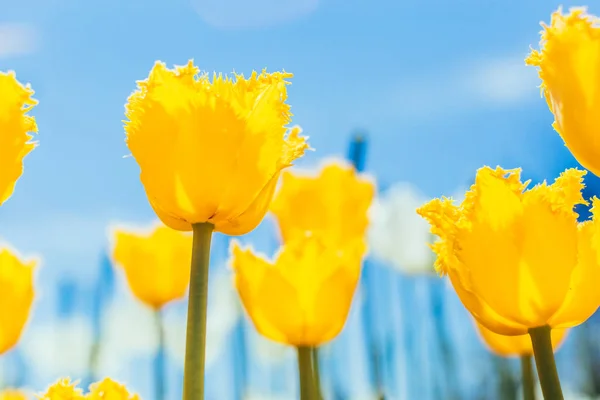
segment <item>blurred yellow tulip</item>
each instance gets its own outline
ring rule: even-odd
[[[0,248],[0,311],[0,354],[1,354],[11,349],[18,342],[25,324],[29,317],[30,311],[34,296],[33,279],[33,272],[34,268],[39,262],[35,259],[24,261],[19,258],[14,251],[12,251],[7,248]]]
[[[531,338],[528,334],[515,336],[507,336],[497,334],[489,330],[482,325],[476,322],[478,330],[483,341],[491,351],[501,356],[507,357],[516,356],[533,355],[533,350]],[[564,341],[567,335],[568,329],[555,329],[551,331],[551,338],[554,351],[556,351]]]
[[[544,183],[525,191],[529,182],[521,183],[519,170],[483,167],[477,173],[475,183],[460,206],[456,206],[447,198],[435,199],[416,211],[432,224],[432,232],[442,239],[431,246],[437,255],[436,267],[441,274],[447,274],[464,305],[481,324],[498,334],[521,335],[528,333],[529,329],[548,325],[553,328],[568,328],[582,323],[599,307],[600,295],[597,285],[600,280],[600,267],[596,242],[600,241],[598,215],[600,203],[594,198],[593,220],[578,225],[574,205],[585,203],[581,194],[584,171],[570,169],[562,173],[551,186]]]
[[[375,184],[368,179],[357,174],[353,167],[341,162],[330,162],[316,175],[305,175],[292,171],[283,172],[281,188],[276,195],[271,206],[271,210],[277,219],[281,234],[284,241],[305,235],[307,231],[318,232],[330,238],[336,243],[344,243],[348,240],[364,236],[368,225],[367,212],[375,195]]]
[[[139,396],[135,394],[131,394],[124,386],[108,378],[91,385],[89,393],[84,394],[82,390],[77,387],[77,383],[73,383],[67,378],[58,381],[47,389],[46,393],[40,396],[40,400],[139,400]]]
[[[190,268],[192,249],[192,236],[188,233],[176,231],[161,224],[148,233],[139,233],[132,231],[116,229],[113,234],[113,260],[123,268],[129,285],[134,295],[140,300],[154,309],[159,309],[169,302],[184,297],[188,288],[190,279]]]
[[[28,400],[29,396],[24,392],[20,390],[12,389],[5,389],[7,390],[0,391],[0,400]]]
[[[136,394],[131,394],[124,385],[118,383],[109,378],[106,378],[101,381],[90,385],[90,392],[85,396],[86,400],[139,400],[139,396]]]
[[[303,155],[308,146],[298,127],[293,128],[286,134],[291,114],[287,100],[286,79],[293,75],[284,72],[252,74],[248,79],[236,74],[234,79],[214,75],[211,83],[207,74],[198,75],[199,69],[190,62],[171,71],[161,62],[155,64],[147,80],[138,82],[138,89],[129,98],[126,107],[126,142],[141,170],[141,180],[150,203],[160,219],[171,228],[184,231],[192,231],[192,224],[208,222],[214,225],[216,231],[232,235],[240,235],[250,232],[260,223],[269,207],[281,170],[291,165],[294,160]]]
[[[0,73],[0,206],[12,195],[16,183],[23,171],[23,158],[37,145],[30,141],[33,137],[29,134],[37,132],[37,127],[34,117],[26,115],[38,102],[31,97],[34,93],[29,84],[25,86],[18,82],[14,72]]]
[[[297,346],[318,346],[332,339],[339,334],[345,323],[359,277],[362,258],[366,248],[364,239],[353,239],[338,249],[326,245],[324,240],[315,235],[306,235],[286,242],[272,262],[255,254],[250,248],[242,249],[237,243],[233,242],[231,264],[235,272],[235,283],[244,306],[258,331],[269,339],[285,344]]]
[[[541,86],[549,107],[555,117],[554,127],[578,161],[596,175],[600,175],[600,143],[597,139],[600,135],[600,125],[597,120],[600,113],[600,19],[587,14],[585,8],[572,8],[569,14],[563,15],[560,8],[552,14],[550,26],[543,24],[544,29],[541,34],[540,50],[533,50],[526,60],[527,65],[539,67],[539,75],[543,82]]]
[[[40,400],[83,400],[84,397],[82,389],[78,388],[76,383],[72,383],[69,378],[59,379],[55,384],[50,385],[45,393],[39,396]]]

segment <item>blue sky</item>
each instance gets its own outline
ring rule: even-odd
[[[543,180],[557,158],[570,157],[550,125],[553,119],[539,93],[536,71],[523,65],[530,45],[537,46],[541,20],[547,21],[559,2],[482,1],[304,0],[255,0],[249,6],[245,0],[34,0],[26,2],[0,0],[0,70],[14,69],[22,82],[30,82],[40,103],[33,111],[39,126],[39,147],[26,158],[24,175],[18,183],[14,196],[0,209],[0,235],[25,253],[41,253],[47,267],[39,273],[67,270],[84,281],[94,277],[98,253],[105,242],[107,224],[116,220],[146,223],[154,218],[140,183],[136,162],[127,156],[122,123],[126,98],[135,88],[135,81],[146,77],[155,60],[162,60],[171,66],[192,59],[205,71],[250,73],[254,69],[285,70],[295,73],[288,99],[295,115],[293,122],[302,126],[315,150],[298,164],[313,165],[322,157],[345,154],[350,133],[359,128],[369,132],[368,168],[384,186],[401,179],[416,183],[428,197],[451,193],[471,180],[475,170],[483,164],[524,167],[526,172]]]

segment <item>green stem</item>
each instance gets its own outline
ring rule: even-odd
[[[188,307],[185,363],[184,370],[184,377],[183,400],[204,400],[204,374],[206,331],[207,301],[208,289],[208,276],[211,238],[214,226],[208,223],[193,224],[193,242]]]
[[[533,370],[532,359],[532,355],[528,354],[521,356],[522,387],[523,389],[523,400],[535,400],[535,390]]]
[[[298,358],[299,383],[300,389],[300,400],[316,400],[315,391],[314,373],[311,347],[297,346]]]
[[[314,382],[316,397],[319,400],[323,399],[321,386],[320,375],[320,368],[319,351],[317,347],[311,347],[312,354],[312,358],[314,373]]]
[[[543,394],[544,400],[564,400],[557,370],[555,362],[553,349],[551,339],[551,330],[548,325],[529,329],[529,334],[531,338],[538,375]]]
[[[154,379],[155,381],[155,400],[164,400],[165,396],[165,364],[164,366],[165,336],[164,327],[161,309],[154,310],[155,322],[158,338],[158,343],[155,361]]]

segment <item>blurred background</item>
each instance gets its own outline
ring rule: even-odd
[[[484,348],[470,318],[447,281],[430,272],[433,256],[424,246],[428,229],[412,210],[433,196],[463,194],[481,165],[522,167],[525,179],[552,181],[564,168],[578,166],[551,126],[553,118],[540,95],[536,70],[523,64],[530,46],[538,47],[540,26],[561,3],[508,0],[86,0],[0,0],[0,70],[16,70],[19,81],[30,82],[40,103],[33,111],[39,126],[39,147],[25,159],[25,171],[11,199],[0,208],[0,237],[26,255],[40,255],[44,261],[37,272],[34,311],[18,346],[0,358],[0,385],[41,391],[60,376],[70,376],[85,385],[108,374],[148,400],[180,399],[185,333],[185,300],[165,308],[166,344],[156,357],[158,340],[152,313],[130,295],[121,270],[112,267],[109,256],[108,227],[114,222],[147,225],[155,219],[140,182],[138,165],[128,155],[123,133],[124,105],[137,80],[145,79],[155,60],[180,65],[193,58],[203,71],[250,73],[253,69],[284,70],[295,73],[288,91],[295,124],[300,124],[315,150],[296,163],[301,168],[316,168],[328,157],[346,158],[376,179],[381,197],[377,204],[395,217],[395,226],[373,225],[371,249],[344,333],[321,350],[322,385],[326,400],[415,399],[504,399],[519,386],[519,360],[498,358]],[[215,236],[212,252],[207,365],[207,400],[267,399],[294,400],[297,392],[295,352],[260,338],[242,312],[226,263],[229,237]],[[572,330],[556,356],[567,399],[600,397],[600,317]],[[271,255],[279,245],[274,222],[268,217],[254,232],[240,239]],[[167,378],[165,399],[155,398],[155,363],[164,366]],[[391,248],[375,243],[382,232],[393,232],[397,241]],[[600,194],[598,179],[587,175],[586,195]],[[591,4],[590,13],[600,13],[600,6]],[[581,4],[565,1],[564,8]]]

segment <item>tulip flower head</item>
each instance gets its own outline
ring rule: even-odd
[[[600,134],[600,125],[598,121],[600,110],[600,19],[587,14],[585,8],[574,8],[564,16],[561,8],[552,14],[550,25],[542,24],[543,28],[541,35],[540,50],[533,50],[526,60],[526,64],[538,67],[542,83],[541,88],[550,109],[556,118],[553,126],[578,161],[596,175],[600,175],[600,143],[597,139]]]
[[[34,117],[27,114],[38,102],[32,98],[33,92],[29,85],[25,86],[17,81],[14,72],[0,72],[0,206],[12,195],[16,183],[23,171],[23,159],[37,144],[31,141],[32,137],[31,133],[37,133],[37,127]]]
[[[340,249],[327,246],[327,242],[317,235],[311,234],[285,242],[273,262],[257,255],[249,248],[243,249],[237,243],[233,242],[231,264],[235,272],[235,283],[245,309],[259,332],[268,338],[280,343],[296,346],[318,346],[332,339],[339,334],[345,323],[359,277],[362,258],[366,248],[364,239],[353,239]]]
[[[132,291],[137,298],[154,309],[159,309],[169,302],[184,297],[189,286],[192,243],[192,236],[184,232],[176,231],[161,224],[148,233],[137,233],[130,230],[116,229],[113,235],[114,242],[113,253],[113,260],[123,268],[129,285]]]
[[[0,249],[0,311],[0,354],[9,350],[16,345],[20,338],[23,328],[29,317],[30,311],[34,296],[33,279],[33,275],[34,267],[38,264],[38,260],[35,259],[24,261],[13,251],[5,247]]]
[[[533,350],[531,338],[528,334],[523,335],[513,336],[500,335],[493,332],[478,323],[476,323],[480,336],[485,344],[490,350],[498,355],[506,357],[533,355]],[[551,338],[554,351],[556,351],[562,344],[567,335],[568,329],[555,329],[551,331]]]
[[[454,206],[449,198],[434,199],[416,211],[432,224],[432,232],[441,238],[431,246],[437,256],[435,267],[443,275],[448,275],[461,301],[479,323],[495,333],[506,335],[524,335],[529,329],[547,325],[553,328],[568,328],[584,322],[600,305],[600,293],[597,289],[597,283],[600,279],[600,267],[596,243],[600,240],[599,201],[593,198],[593,220],[578,224],[574,206],[586,203],[581,193],[585,171],[573,169],[566,170],[550,185],[543,183],[525,191],[528,184],[520,182],[520,170],[483,167],[477,173],[475,182],[460,206]]]
[[[61,379],[47,389],[46,393],[40,396],[40,400],[139,400],[139,396],[129,392],[126,387],[108,378],[96,383],[92,384],[88,393],[84,394],[82,389],[78,388],[76,383],[72,383],[68,378]]]
[[[357,174],[352,166],[335,160],[325,165],[317,175],[304,174],[291,171],[284,172],[280,189],[276,195],[271,206],[271,210],[275,216],[279,225],[283,241],[304,236],[307,232],[318,232],[329,237],[334,243],[343,243],[351,239],[364,236],[369,222],[367,214],[375,193],[375,185],[368,179]]]
[[[129,98],[126,107],[126,142],[141,170],[141,180],[151,205],[160,219],[168,226],[177,230],[190,231],[195,223],[212,223],[216,231],[232,235],[240,235],[250,232],[260,223],[268,209],[281,171],[302,155],[308,146],[298,126],[289,130],[285,127],[290,121],[290,107],[287,103],[286,80],[293,75],[284,72],[252,74],[248,79],[236,74],[233,79],[215,75],[211,82],[207,74],[198,75],[199,69],[191,62],[169,71],[163,63],[156,62],[147,80],[138,82],[138,89]]]

